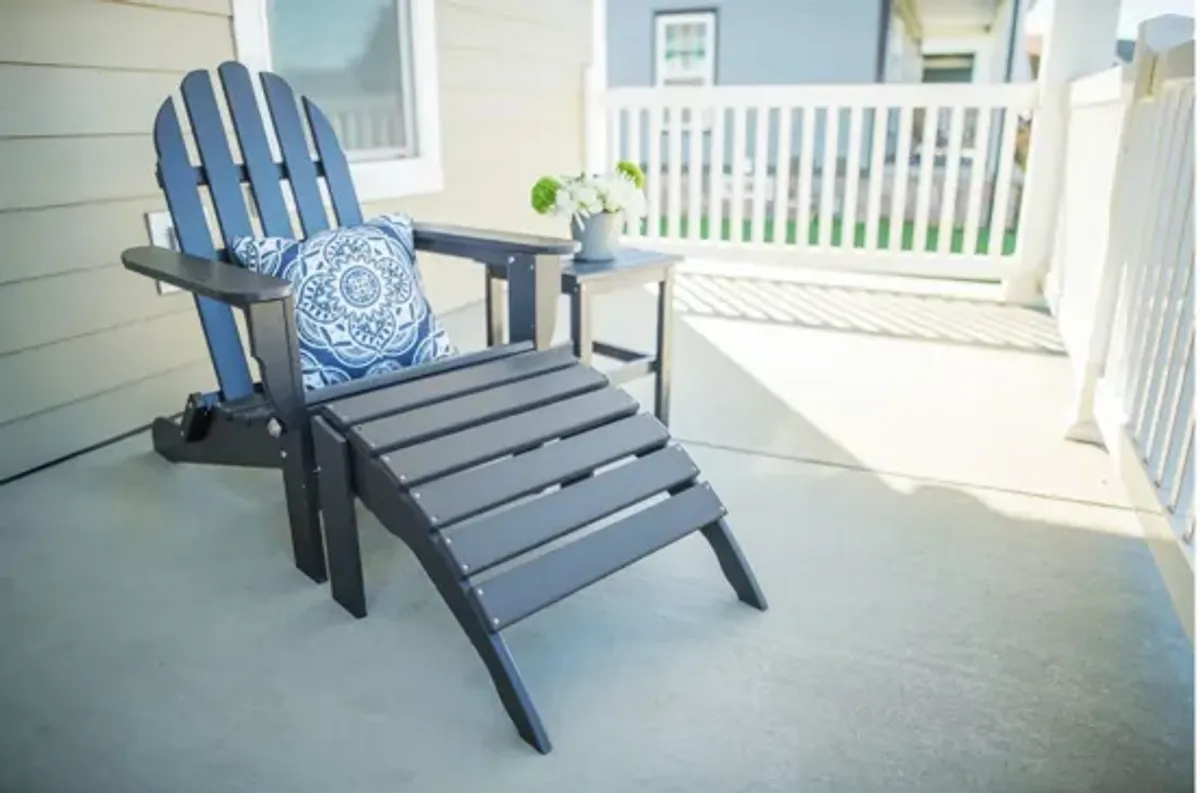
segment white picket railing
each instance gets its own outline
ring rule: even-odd
[[[697,256],[795,263],[870,271],[983,278],[1001,278],[1019,253],[1017,234],[1022,202],[1023,169],[1016,161],[1018,135],[1033,115],[1035,88],[1032,84],[954,85],[864,84],[837,86],[722,86],[711,88],[622,88],[607,91],[607,158],[637,161],[647,173],[649,216],[639,225],[626,228],[631,244],[648,239],[657,247]]]
[[[1105,377],[1126,421],[1125,428],[1134,443],[1178,534],[1190,541],[1194,523],[1195,417],[1193,407],[1195,382],[1194,341],[1194,147],[1195,85],[1190,42],[1163,55],[1150,91],[1135,101],[1130,112],[1126,155],[1128,167],[1122,169],[1118,222],[1125,233],[1120,257],[1123,265]]]
[[[1067,348],[1085,385],[1081,392],[1093,399],[1097,425],[1122,470],[1127,463],[1136,467],[1135,482],[1122,473],[1139,509],[1160,509],[1193,561],[1195,462],[1194,240],[1195,90],[1193,41],[1156,54],[1142,40],[1133,66],[1079,80],[1073,90],[1063,202],[1056,239],[1056,264],[1051,273],[1051,294]]]

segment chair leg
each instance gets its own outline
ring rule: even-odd
[[[541,754],[548,754],[552,749],[552,745],[504,640],[499,634],[487,634],[480,628],[478,638],[470,631],[472,643],[488,670],[498,694],[510,718],[521,737]]]
[[[305,403],[294,314],[294,304],[290,296],[286,300],[252,304],[246,312],[252,353],[259,362],[264,388],[276,414],[271,435],[279,435],[281,464],[285,488],[286,501],[296,566],[314,581],[320,583],[326,580],[325,558],[321,534],[315,458],[312,429]]]
[[[305,426],[298,430],[286,433],[281,440],[281,452],[285,495],[296,567],[315,582],[322,583],[326,580],[327,575],[320,529],[320,512],[318,498],[315,457],[311,431]]]
[[[755,577],[731,532],[726,521],[721,519],[701,530],[705,538],[709,543],[717,558],[723,573],[741,601],[755,608],[765,611],[768,605]]]
[[[318,468],[318,482],[332,597],[356,618],[364,618],[367,612],[366,608],[359,538],[354,507],[354,496],[349,449],[346,440],[332,429],[321,417],[313,420],[314,443]]]
[[[463,590],[465,584],[455,579],[441,558],[434,559],[436,552],[430,543],[418,551],[418,557],[425,556],[423,565],[462,629],[466,634],[490,674],[495,689],[511,720],[522,738],[540,753],[547,754],[553,749],[550,740],[506,644],[500,634],[488,631]]]

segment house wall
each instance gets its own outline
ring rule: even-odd
[[[693,9],[715,9],[717,14],[716,83],[725,85],[814,83],[818,84],[874,82],[875,78],[880,17],[880,0],[674,0],[607,0],[608,75],[610,87],[652,86],[654,65],[654,16],[656,12]]]
[[[876,82],[881,0],[730,0],[607,0],[608,83],[612,88],[654,85],[654,18],[657,11],[715,9],[717,14],[716,47],[716,84],[721,85],[779,84],[847,84]],[[822,122],[813,139],[818,162],[823,158],[825,134]],[[773,168],[776,157],[776,123],[769,131],[768,163]],[[746,122],[748,148],[755,139],[757,120],[751,113]],[[726,134],[724,160],[727,169],[733,152],[732,134]],[[802,140],[800,124],[794,125],[792,152],[799,152]],[[685,163],[689,158],[689,140],[685,131],[682,152]],[[648,132],[643,128],[641,152],[649,151]],[[847,134],[842,134],[839,154],[845,156]],[[703,147],[705,164],[709,161],[707,141]],[[666,136],[660,142],[665,157]]]
[[[893,17],[889,26],[887,54],[885,63],[884,82],[891,83],[920,83],[922,76],[922,64],[921,45],[909,33],[904,24],[897,18]]]
[[[1025,82],[1031,79],[1028,55],[1025,51],[1023,30],[1025,10],[1024,3],[1006,0],[998,5],[995,17],[986,30],[981,30],[975,35],[940,35],[936,27],[931,25],[921,45],[922,55],[948,54],[973,54],[975,58],[972,83],[981,84],[1011,82]],[[1013,12],[1022,16],[1016,22],[1017,26],[1016,35],[1012,36]],[[1016,49],[1012,59],[1011,79],[1008,72],[1010,47]]]
[[[158,295],[154,283],[124,271],[118,261],[121,249],[148,241],[144,213],[165,208],[156,185],[150,129],[158,104],[175,89],[186,70],[211,67],[234,56],[229,0],[3,0],[0,4],[0,244],[0,480],[146,424],[154,417],[179,411],[188,393],[213,388],[213,377],[191,299],[185,294]],[[560,224],[535,216],[528,207],[528,190],[538,173],[577,170],[583,161],[583,71],[588,57],[591,19],[587,0],[437,0],[444,190],[438,194],[377,203],[366,207],[367,214],[399,208],[429,220],[561,234]],[[421,263],[435,309],[444,311],[482,297],[482,276],[473,265],[426,257]]]

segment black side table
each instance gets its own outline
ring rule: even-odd
[[[623,248],[614,260],[606,262],[580,262],[564,258],[562,274],[562,293],[571,298],[571,336],[575,354],[585,366],[597,355],[622,361],[623,365],[606,373],[611,383],[617,385],[651,374],[655,377],[654,414],[664,425],[668,425],[672,360],[674,266],[684,257],[678,255],[648,250]],[[658,284],[656,350],[652,355],[596,340],[593,334],[593,299],[596,295],[652,283]],[[488,267],[485,278],[485,301],[487,321],[487,345],[493,346],[503,341],[502,283],[507,273],[503,267]]]

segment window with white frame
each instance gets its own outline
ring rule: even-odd
[[[347,155],[359,197],[364,201],[439,191],[442,186],[433,0],[233,0],[233,19],[237,58],[253,70],[271,71],[286,79],[297,93],[313,100],[329,119]]]
[[[712,11],[689,11],[685,12],[661,12],[655,15],[655,84],[661,87],[705,87],[715,85],[716,61],[716,13]],[[712,112],[703,112],[701,116],[701,124],[706,129],[712,125]],[[684,109],[682,124],[690,124],[690,110]]]
[[[715,80],[716,13],[711,11],[699,12],[664,12],[656,15],[656,84],[660,86],[712,86]]]

